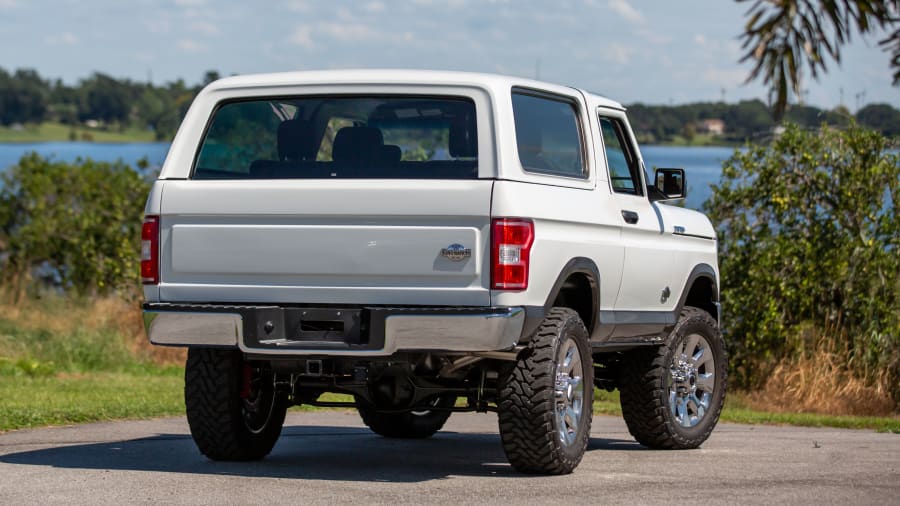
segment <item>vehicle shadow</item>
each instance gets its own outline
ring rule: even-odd
[[[418,482],[445,478],[449,476],[521,477],[507,462],[497,434],[441,432],[431,438],[422,440],[399,440],[382,438],[363,428],[310,426],[290,426],[285,428],[274,450],[266,459],[256,462],[215,462],[207,459],[199,453],[189,435],[169,434],[116,442],[81,444],[13,453],[0,456],[0,463],[45,466],[57,468],[167,472],[175,473],[347,481]],[[587,450],[640,450],[645,449],[633,441],[592,438]]]

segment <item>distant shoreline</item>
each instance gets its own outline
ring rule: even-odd
[[[73,126],[55,122],[46,122],[39,124],[32,124],[24,125],[18,128],[8,127],[0,127],[0,143],[11,144],[17,144],[51,142],[83,142],[116,143],[165,142],[170,142],[171,140],[161,141],[155,138],[154,132],[145,129],[127,128],[121,131],[117,130],[105,130],[97,128],[89,128],[81,125]]]
[[[85,127],[80,125],[74,128],[69,125],[53,122],[46,122],[38,125],[26,125],[16,129],[8,127],[0,127],[0,144],[26,144],[60,142],[85,142],[108,143],[171,143],[171,139],[161,140],[156,139],[153,131],[130,128],[123,131],[112,131]],[[648,144],[675,147],[737,147],[744,144],[739,142],[728,141],[705,135],[698,135],[695,139],[688,141],[680,136],[668,142],[645,142],[640,144]]]

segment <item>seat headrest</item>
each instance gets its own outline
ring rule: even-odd
[[[401,160],[402,156],[402,151],[400,147],[396,145],[385,145],[380,148],[379,158],[381,162],[389,166],[398,164]]]
[[[364,160],[373,161],[377,159],[384,144],[382,133],[380,129],[372,127],[344,127],[336,134],[333,144],[332,159],[337,162],[359,162]]]
[[[315,158],[317,149],[315,145],[312,126],[308,121],[299,119],[286,120],[279,124],[277,134],[277,147],[279,160],[310,160]]]
[[[465,118],[465,119],[452,122],[449,131],[449,152],[451,156],[455,158],[462,157],[466,158],[477,157],[477,138],[474,118]]]

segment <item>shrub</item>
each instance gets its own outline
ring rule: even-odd
[[[733,377],[744,387],[759,388],[779,361],[800,356],[814,345],[802,337],[824,333],[800,331],[811,326],[825,330],[830,339],[839,340],[830,348],[846,350],[846,370],[872,383],[882,378],[895,401],[900,403],[900,223],[896,212],[900,188],[900,158],[884,136],[852,124],[842,132],[824,126],[817,131],[804,131],[793,125],[769,145],[738,150],[723,166],[722,178],[704,207],[717,225],[720,243],[721,297],[725,307],[723,324],[731,345]]]
[[[139,173],[121,162],[111,164],[84,160],[68,163],[45,159],[34,152],[22,157],[18,163],[0,176],[0,270],[6,282],[18,293],[35,285],[34,281],[80,295],[102,294],[121,289],[131,292],[138,286],[141,218],[149,184]]]

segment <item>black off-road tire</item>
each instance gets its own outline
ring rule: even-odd
[[[725,344],[716,322],[709,313],[699,308],[685,307],[681,312],[679,320],[663,345],[655,348],[632,350],[626,354],[622,364],[622,376],[620,386],[620,401],[624,419],[632,436],[642,445],[655,449],[690,449],[699,447],[708,438],[718,421],[724,401],[727,381],[727,357]],[[690,335],[700,335],[708,345],[708,350],[713,356],[714,366],[704,371],[713,373],[714,384],[709,399],[709,406],[694,427],[686,427],[678,423],[670,401],[670,387],[673,383],[673,374],[677,369],[678,351]]]
[[[280,435],[287,407],[287,400],[268,384],[256,391],[254,397],[263,408],[256,413],[247,407],[253,405],[241,395],[244,384],[244,365],[242,355],[238,350],[226,350],[191,348],[188,353],[185,374],[185,398],[187,419],[193,439],[201,453],[213,460],[230,461],[245,461],[261,459],[270,453]],[[251,430],[251,423],[255,424]]]
[[[560,475],[572,472],[581,461],[589,441],[592,416],[593,382],[593,367],[587,331],[578,314],[569,308],[553,308],[547,315],[530,343],[519,355],[515,364],[501,374],[498,395],[498,409],[499,431],[506,456],[514,468],[523,473]],[[576,430],[571,432],[573,440],[567,444],[563,442],[558,419],[557,375],[562,369],[559,358],[560,349],[567,346],[569,341],[573,341],[580,357],[582,389],[581,411]]]
[[[451,415],[451,411],[437,410],[429,410],[401,413],[381,413],[372,407],[363,405],[358,404],[357,409],[363,421],[373,432],[386,438],[409,439],[422,439],[430,437],[441,429]],[[452,408],[456,400],[455,396],[443,396],[436,399],[436,407],[445,408]]]

